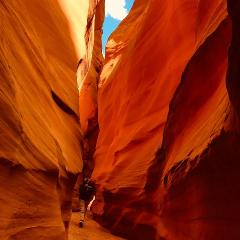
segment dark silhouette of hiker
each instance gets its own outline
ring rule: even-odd
[[[85,217],[88,207],[89,204],[93,199],[96,193],[96,190],[95,183],[87,178],[84,178],[83,182],[80,186],[79,191],[80,209],[80,221],[79,226],[82,228],[84,224],[84,221]]]

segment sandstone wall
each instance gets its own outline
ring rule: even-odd
[[[76,1],[65,0],[53,1],[45,0],[39,1],[21,0],[3,0],[0,4],[0,132],[0,193],[0,239],[17,239],[21,240],[34,239],[65,239],[66,232],[70,216],[72,191],[75,183],[77,174],[82,171],[82,149],[81,145],[82,135],[79,125],[79,103],[77,83],[75,75],[79,59],[85,56],[88,49],[85,39],[86,28],[88,21],[88,12],[98,3],[80,0]]]
[[[238,173],[240,156],[239,119],[239,39],[237,31],[239,3],[233,0],[227,1],[234,14],[233,35],[232,39],[232,22],[228,14],[226,0],[201,1],[185,0],[154,1],[136,0],[130,13],[111,36],[107,44],[106,59],[100,78],[98,95],[99,123],[100,130],[95,153],[95,167],[93,176],[99,187],[93,210],[96,218],[104,225],[128,239],[179,239],[240,239],[240,233],[238,229],[240,208],[238,202],[240,198],[239,177]],[[228,50],[232,40],[231,52],[228,57]]]
[[[66,239],[74,185],[84,164],[86,172],[90,174],[95,164],[92,178],[96,181],[98,190],[93,210],[96,219],[116,233],[130,239],[172,240],[191,239],[239,239],[240,192],[238,171],[240,155],[239,118],[239,72],[240,40],[238,28],[239,24],[239,4],[237,0],[168,0],[136,0],[130,13],[111,36],[108,43],[104,65],[101,50],[101,29],[104,17],[104,1],[66,0],[50,1],[2,0],[0,4],[0,141],[0,239],[50,239]],[[75,186],[76,197],[78,186]]]

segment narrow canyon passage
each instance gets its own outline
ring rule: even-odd
[[[0,240],[176,240],[240,240],[240,235],[240,68],[240,0],[48,0],[0,0]],[[80,185],[88,177],[95,185],[94,193],[95,198],[83,228],[79,227],[80,214],[79,209]],[[108,38],[103,35],[104,26],[108,25],[111,17],[117,27]],[[106,51],[101,47],[106,44]]]

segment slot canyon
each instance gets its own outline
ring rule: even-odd
[[[240,41],[240,0],[135,0],[129,13],[110,36],[107,43],[105,57],[102,52],[102,30],[105,17],[105,0],[0,0],[0,7],[0,240],[115,240],[119,239],[142,240],[240,240]],[[78,227],[79,207],[78,190],[84,172],[96,183],[96,194],[83,229]]]

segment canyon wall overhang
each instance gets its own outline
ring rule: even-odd
[[[51,1],[45,0],[38,1],[24,0],[2,0],[0,4],[0,131],[1,138],[0,143],[0,204],[1,208],[0,215],[1,222],[0,233],[0,239],[65,239],[66,229],[70,218],[72,190],[78,173],[82,171],[82,134],[79,125],[79,97],[76,78],[77,62],[88,53],[89,59],[92,50],[88,51],[88,47],[85,40],[86,26],[92,26],[96,22],[89,22],[89,13],[96,6],[97,2],[81,0],[76,1],[68,0]],[[93,45],[94,38],[88,41]]]
[[[154,1],[136,0],[131,11],[108,40],[105,63],[100,77],[98,99],[99,136],[97,142],[93,176],[98,186],[97,196],[93,209],[96,219],[113,231],[129,239],[236,239],[240,238],[240,233],[238,229],[240,209],[239,205],[240,193],[238,170],[240,166],[239,108],[239,39],[237,10],[239,10],[239,1],[228,1],[232,14],[229,18],[226,0],[207,0],[193,1],[185,0]],[[232,42],[229,55],[228,51]]]

